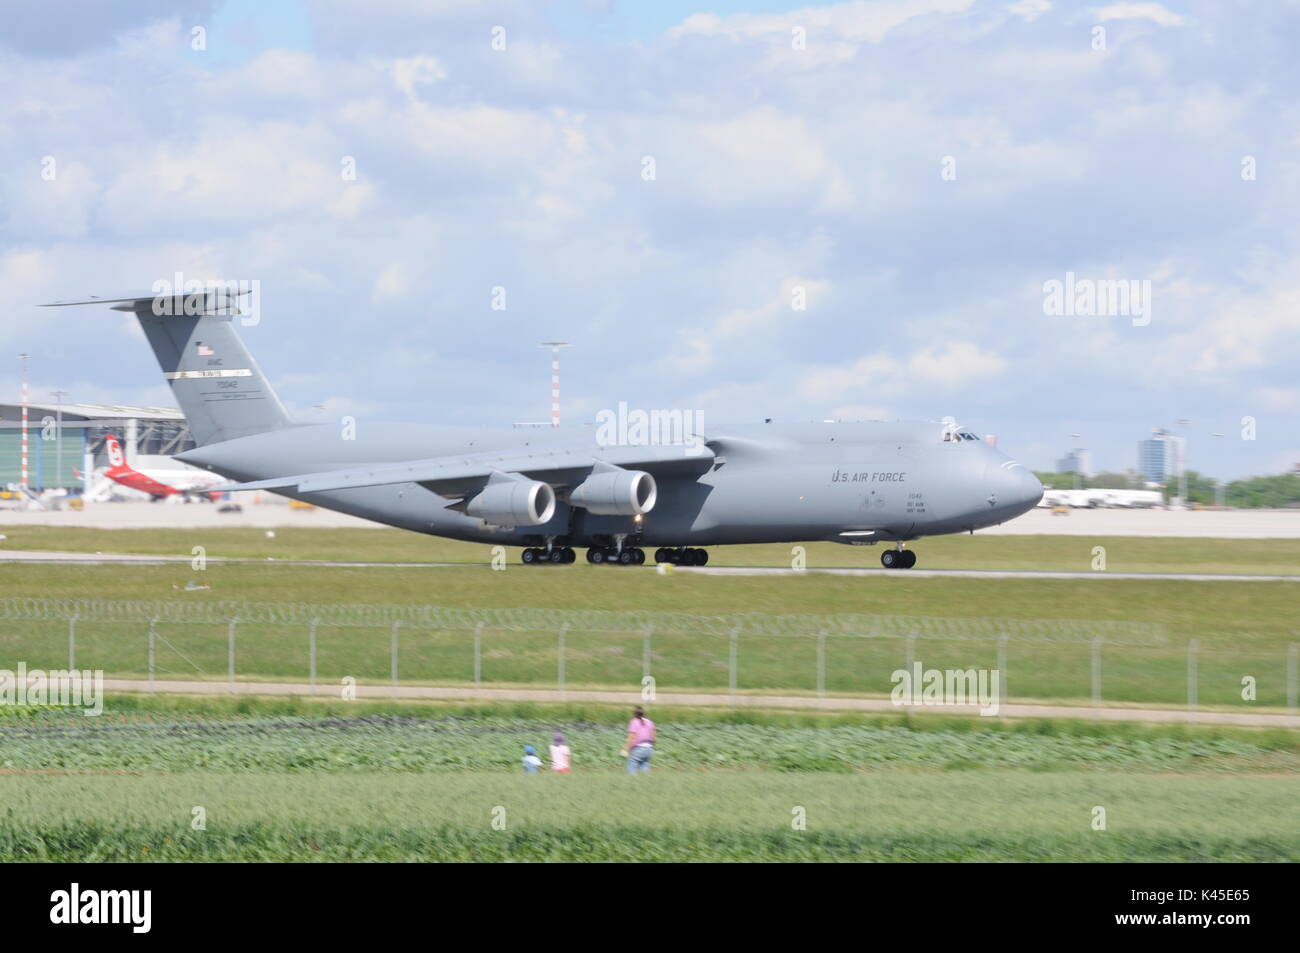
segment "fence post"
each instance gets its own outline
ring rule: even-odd
[[[1101,646],[1102,640],[1100,636],[1095,636],[1092,641],[1092,702],[1095,710],[1099,710],[1101,706]]]
[[[557,682],[561,700],[565,700],[565,654],[567,625],[562,625],[559,630],[558,635],[558,659]]]
[[[1296,723],[1298,719],[1297,706],[1297,687],[1298,647],[1297,643],[1291,643],[1288,647],[1287,672],[1287,706],[1290,712],[1292,722]]]
[[[1010,637],[1004,633],[998,636],[997,651],[997,665],[999,673],[999,678],[1001,701],[1006,700],[1009,696],[1007,685],[1007,672],[1006,647]]]
[[[318,620],[312,619],[310,623],[309,632],[309,692],[314,695],[316,690],[317,664],[317,630]]]
[[[398,645],[400,620],[394,620],[391,627],[391,644],[390,648],[391,676],[392,693],[393,697],[397,697],[398,679]]]
[[[69,671],[76,671],[76,626],[77,618],[74,614],[69,620],[68,643],[68,663]]]
[[[643,678],[651,675],[651,642],[653,630],[653,626],[649,626],[643,632]]]
[[[905,666],[908,673],[908,678],[911,679],[915,660],[915,633],[910,633],[905,637],[906,651],[906,662]],[[904,708],[910,707],[909,703],[913,697],[920,697],[915,686],[913,686],[913,691],[908,693],[908,697],[904,704]]]
[[[155,688],[155,657],[156,635],[156,619],[151,619],[149,623],[148,638],[148,690],[152,692]]]
[[[473,648],[473,663],[474,683],[476,690],[481,689],[481,635],[483,627],[483,623],[477,623],[474,631]]]
[[[826,634],[824,630],[820,630],[817,635],[817,696],[824,701],[825,695],[825,662]]]
[[[228,679],[229,691],[235,693],[236,670],[235,656],[236,650],[236,619],[231,619],[228,623]]]
[[[734,627],[729,634],[729,702],[734,708],[737,686],[737,678],[738,632]]]
[[[1188,642],[1188,690],[1187,694],[1188,704],[1188,720],[1193,721],[1192,715],[1198,707],[1198,669],[1197,654],[1199,647],[1199,640],[1194,638]]]

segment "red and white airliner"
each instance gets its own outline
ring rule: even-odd
[[[122,446],[114,434],[107,434],[105,442],[109,465],[103,472],[104,476],[118,484],[148,494],[156,500],[172,496],[205,496],[213,500],[219,499],[222,494],[207,492],[209,488],[227,481],[219,475],[209,473],[193,468],[172,468],[141,471],[132,467],[127,463]]]

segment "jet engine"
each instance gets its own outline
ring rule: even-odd
[[[580,484],[571,491],[569,498],[571,505],[583,508],[595,515],[639,515],[649,512],[656,502],[657,490],[654,478],[648,472],[627,470],[608,465],[596,469]]]
[[[521,479],[507,479],[491,482],[465,504],[465,511],[468,515],[483,519],[489,523],[502,526],[531,526],[543,524],[550,520],[555,512],[556,500],[554,490],[545,482]]]

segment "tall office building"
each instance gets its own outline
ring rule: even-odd
[[[1090,461],[1090,454],[1088,450],[1081,448],[1075,448],[1057,461],[1057,473],[1078,473],[1082,476],[1091,476],[1093,472]]]
[[[1152,438],[1138,442],[1138,469],[1149,482],[1164,483],[1167,479],[1178,475],[1183,457],[1183,439],[1165,430],[1157,428],[1152,431]]]

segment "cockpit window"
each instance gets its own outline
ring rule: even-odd
[[[943,438],[944,442],[978,441],[978,437],[970,432],[945,431]]]

